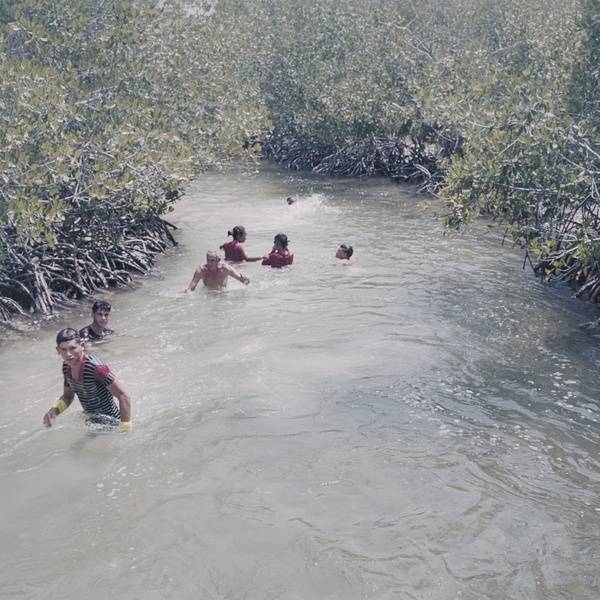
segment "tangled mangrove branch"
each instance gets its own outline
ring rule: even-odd
[[[425,143],[416,138],[406,136],[393,139],[373,137],[337,145],[320,146],[309,142],[271,137],[261,143],[263,157],[272,160],[290,169],[297,170],[307,169],[319,174],[350,176],[348,177],[386,176],[396,181],[419,184],[419,189],[430,191],[437,190],[442,178],[438,161],[440,154],[440,146]]]
[[[150,216],[133,224],[127,224],[119,231],[111,231],[112,240],[99,241],[91,236],[74,236],[72,231],[56,230],[56,244],[41,243],[29,245],[15,243],[14,236],[6,227],[0,234],[0,245],[6,256],[0,266],[0,320],[8,321],[17,314],[23,315],[34,312],[47,315],[53,312],[56,307],[84,297],[99,288],[119,287],[131,284],[133,274],[146,274],[153,268],[155,256],[176,243],[170,230],[175,227],[158,216]]]
[[[226,19],[218,22],[211,7],[197,4],[191,16],[188,7],[177,0],[154,0],[95,2],[87,0],[7,0],[0,11],[0,136],[4,143],[0,157],[0,321],[17,314],[50,313],[60,304],[92,293],[96,288],[128,285],[134,273],[143,274],[151,270],[156,254],[176,243],[170,225],[163,219],[187,182],[202,170],[242,153],[246,132],[259,129],[265,118],[259,106],[241,106],[249,95],[246,84],[238,79],[232,57],[223,49],[244,42]]]

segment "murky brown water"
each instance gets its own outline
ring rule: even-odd
[[[443,236],[431,213],[418,207],[425,199],[384,181],[351,181],[292,175],[271,168],[259,173],[211,174],[197,183],[173,214],[181,243],[135,291],[106,295],[114,303],[112,323],[118,334],[94,351],[107,360],[134,401],[135,432],[131,435],[95,434],[85,430],[75,403],[51,431],[41,427],[41,416],[61,392],[60,367],[53,340],[57,328],[88,323],[88,306],[78,306],[42,330],[0,344],[0,500],[0,597],[14,599],[196,599],[261,600],[446,599],[598,600],[600,596],[600,412],[598,402],[598,338],[577,326],[596,316],[596,309],[572,300],[568,291],[545,287],[521,270],[521,257],[478,224],[465,235]],[[276,232],[286,232],[297,260],[283,272],[252,263],[240,267],[252,280],[247,288],[232,280],[227,291],[180,294],[207,249],[217,249],[235,223],[247,226],[249,255],[266,253]],[[350,242],[357,252],[350,267],[333,259],[337,244]],[[297,193],[301,200],[289,208],[283,199]]]

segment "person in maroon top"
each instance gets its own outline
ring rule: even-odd
[[[233,262],[253,262],[261,260],[263,257],[259,256],[255,257],[248,257],[242,244],[246,241],[247,233],[244,227],[240,225],[236,225],[232,230],[228,231],[228,236],[234,238],[220,246],[220,249],[224,251],[225,255],[225,260]]]
[[[269,266],[276,268],[280,268],[289,265],[293,264],[294,255],[288,250],[288,239],[286,234],[280,233],[274,237],[274,244],[270,253],[263,258],[262,265]]]

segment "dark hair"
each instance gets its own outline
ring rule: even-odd
[[[282,233],[278,233],[274,238],[274,243],[283,247],[283,248],[287,248],[288,244],[288,239],[287,235]]]
[[[346,255],[347,258],[350,258],[353,254],[353,247],[349,245],[343,244],[341,244],[340,247],[341,251],[342,249]]]
[[[287,197],[286,201],[288,204],[289,205],[293,204],[295,201],[295,199],[294,198],[290,196],[291,197]]]
[[[64,342],[66,342],[74,340],[81,343],[81,338],[78,331],[72,328],[68,327],[60,330],[57,334],[56,339],[57,346]]]
[[[233,239],[237,241],[238,239],[242,237],[242,235],[246,233],[245,227],[244,227],[240,225],[237,225],[227,232],[228,235],[233,237]]]
[[[101,310],[104,311],[110,312],[111,310],[111,304],[108,302],[104,300],[96,300],[93,304],[92,308],[92,312],[95,313]]]

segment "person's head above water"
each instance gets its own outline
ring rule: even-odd
[[[216,270],[218,267],[220,261],[220,257],[218,255],[216,251],[208,251],[206,255],[206,263],[208,270]]]
[[[93,332],[97,335],[102,335],[110,333],[112,331],[108,326],[111,310],[111,304],[105,300],[100,299],[94,302],[92,308],[92,323],[90,326]]]
[[[336,252],[336,258],[341,259],[349,259],[353,254],[353,250],[352,246],[344,244],[341,244],[338,248]]]
[[[100,311],[104,311],[108,313],[111,311],[111,304],[105,300],[96,300],[93,304],[92,309],[92,313],[96,313]]]
[[[245,226],[237,225],[227,232],[228,235],[233,237],[234,240],[242,242],[246,239],[246,231]]]
[[[78,331],[74,329],[69,327],[70,328],[65,328],[60,330],[57,334],[56,338],[56,342],[57,346],[64,342],[76,341],[78,343],[82,342]]]
[[[282,233],[278,233],[274,238],[274,245],[277,249],[286,250],[288,245],[288,239],[287,235]]]
[[[291,197],[287,197],[286,201],[288,205],[289,205],[293,204],[296,200],[293,197],[289,196]]]

